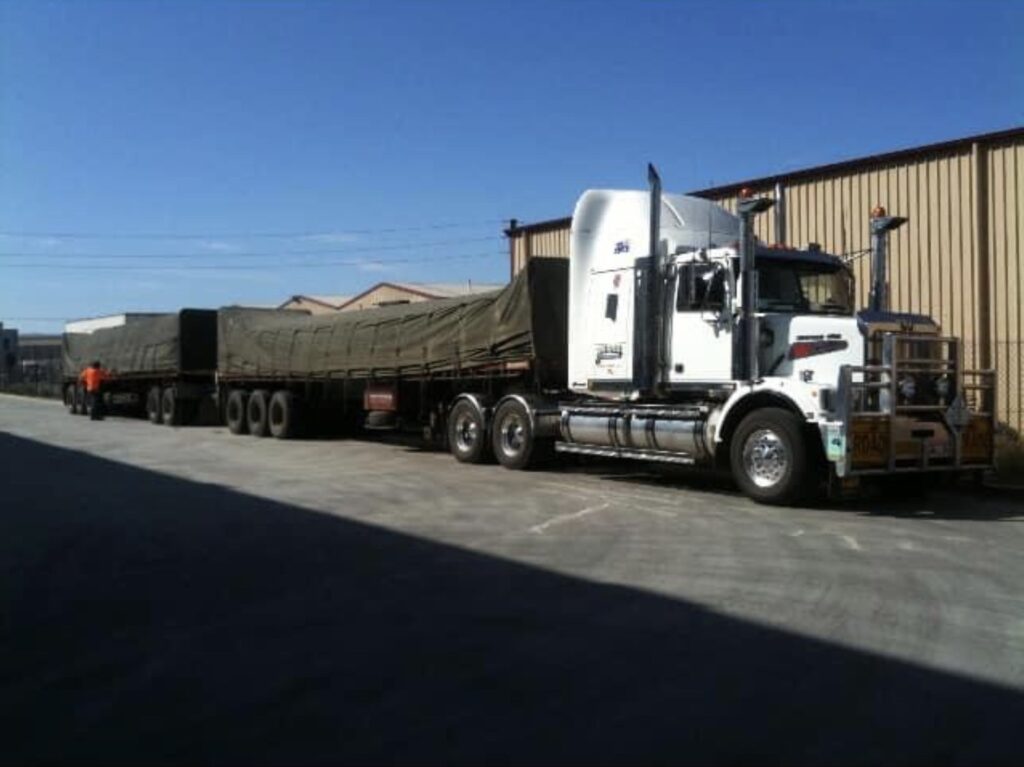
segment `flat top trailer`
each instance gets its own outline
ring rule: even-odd
[[[225,384],[235,381],[279,381],[458,377],[469,374],[520,373],[528,367],[547,385],[564,388],[566,369],[566,323],[568,263],[564,260],[538,258],[503,290],[467,296],[334,314],[310,315],[223,308],[218,315],[218,379]]]

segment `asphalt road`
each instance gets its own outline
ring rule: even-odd
[[[284,442],[232,436],[220,427],[170,429],[118,418],[94,424],[52,403],[0,396],[0,761],[11,763],[376,763],[443,764],[874,763],[1021,763],[1024,749],[1024,503],[1011,496],[932,495],[928,500],[886,504],[869,500],[821,510],[758,507],[720,484],[683,473],[610,463],[531,473],[459,465],[446,454],[363,440]]]

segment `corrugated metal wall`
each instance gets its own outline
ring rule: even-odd
[[[873,206],[881,204],[890,214],[908,217],[908,222],[890,238],[890,293],[893,310],[927,314],[940,322],[943,332],[962,338],[967,367],[994,367],[998,374],[998,418],[1011,428],[1024,433],[1024,353],[1024,321],[1021,309],[1024,292],[1021,248],[1024,232],[1024,140],[1020,139],[995,146],[973,145],[911,159],[784,183],[786,237],[788,244],[803,248],[812,242],[820,243],[824,250],[851,258],[858,285],[858,304],[866,305],[870,286],[869,219]],[[767,242],[776,242],[776,219],[771,211],[758,217],[757,236]],[[736,196],[713,198],[735,213]],[[756,194],[775,195],[775,186],[751,187]]]
[[[511,239],[511,272],[514,277],[523,267],[526,261],[532,256],[549,257],[559,257],[568,258],[569,252],[570,229],[568,224],[560,228],[548,228],[538,231],[525,228],[516,233]]]
[[[1022,246],[1024,242],[1024,140],[993,146],[987,151],[987,189],[989,200],[987,224],[992,292],[992,362],[999,374],[999,417],[1024,434],[1024,392],[1021,387],[1024,376],[1024,320],[1021,303],[1024,298],[1024,267],[1022,263]]]
[[[965,363],[970,367],[994,366],[998,374],[998,417],[1003,423],[1024,434],[1024,311],[1024,268],[1021,251],[1024,244],[1024,132],[993,144],[957,142],[888,159],[868,159],[822,170],[820,175],[808,170],[750,186],[756,194],[774,196],[776,180],[784,187],[786,244],[802,247],[818,242],[825,251],[849,257],[858,282],[858,305],[866,305],[870,286],[869,219],[872,208],[882,204],[890,215],[906,216],[910,221],[890,237],[890,292],[893,309],[930,315],[940,322],[944,332],[964,340]],[[510,243],[513,274],[532,255],[569,255],[569,227],[536,232],[524,227]],[[765,242],[777,242],[774,211],[757,218],[757,236]],[[711,189],[706,195],[736,212],[735,187],[725,195]]]

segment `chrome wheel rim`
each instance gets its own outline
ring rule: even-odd
[[[473,450],[479,439],[479,425],[476,420],[468,413],[462,413],[456,418],[455,425],[455,439],[457,447],[460,452],[469,452]]]
[[[500,430],[500,443],[502,451],[509,456],[515,456],[521,453],[524,447],[526,439],[526,428],[522,418],[517,413],[511,413],[503,419]]]
[[[779,435],[770,429],[762,428],[749,435],[744,444],[743,453],[744,470],[753,483],[761,488],[769,488],[778,484],[786,474],[789,466],[790,458],[784,442]]]

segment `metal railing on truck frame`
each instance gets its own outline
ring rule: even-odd
[[[996,426],[995,392],[996,370],[964,370],[960,340],[956,337],[886,333],[869,341],[869,348],[881,346],[881,364],[842,367],[837,395],[839,416],[846,439],[846,460],[844,476],[990,468],[993,464]]]

